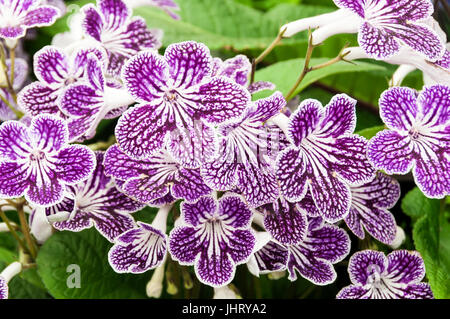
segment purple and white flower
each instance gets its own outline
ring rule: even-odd
[[[202,175],[207,185],[216,190],[229,190],[236,187],[245,198],[251,207],[255,207],[272,202],[279,196],[279,189],[274,169],[276,155],[281,147],[280,142],[281,131],[274,125],[267,125],[265,122],[280,112],[287,103],[280,92],[276,92],[271,97],[259,100],[251,104],[238,123],[221,125],[218,129],[222,136],[220,140],[218,155],[213,160],[203,164],[201,170]]]
[[[153,52],[142,52],[131,58],[125,65],[122,71],[122,78],[130,94],[140,103],[135,107],[125,112],[116,126],[116,135],[119,146],[127,155],[139,159],[143,159],[157,152],[165,145],[175,158],[187,167],[199,167],[202,162],[213,157],[215,149],[215,137],[212,125],[236,119],[241,116],[250,99],[250,95],[246,89],[225,77],[211,77],[211,69],[212,58],[208,48],[203,44],[190,41],[170,45],[162,57]]]
[[[355,235],[361,239],[365,238],[364,228],[373,237],[383,243],[389,245],[393,243],[396,238],[397,230],[396,222],[394,216],[387,210],[395,205],[400,196],[400,185],[396,180],[382,173],[377,173],[376,177],[371,181],[360,186],[355,187],[351,187],[351,204],[350,213],[344,219],[348,227]]]
[[[60,10],[53,6],[47,5],[43,5],[40,0],[0,0],[0,37],[13,41],[25,36],[27,29],[35,27],[39,27],[52,25],[60,15]]]
[[[110,75],[115,76],[119,76],[122,67],[126,60],[143,50],[158,49],[161,45],[162,32],[159,30],[149,30],[144,19],[140,17],[132,17],[132,10],[121,0],[97,0],[97,7],[90,3],[81,9],[84,16],[82,25],[85,35],[89,38],[96,41],[107,51],[109,63],[107,70]]]
[[[13,197],[19,197],[24,195],[28,202],[40,206],[51,206],[62,201],[66,185],[73,185],[87,178],[95,168],[95,155],[88,147],[80,145],[67,145],[68,133],[67,124],[61,119],[51,115],[40,115],[32,119],[30,127],[16,121],[7,121],[0,126],[0,169],[2,173],[0,177],[0,196]]]
[[[13,262],[4,269],[0,274],[0,300],[3,299],[8,299],[9,293],[9,289],[8,284],[11,279],[22,271],[22,264],[19,262]]]
[[[214,287],[224,286],[231,282],[234,276],[236,265],[247,262],[255,246],[255,234],[250,228],[252,213],[239,196],[233,195],[226,195],[217,201],[210,197],[202,197],[195,203],[191,204],[183,202],[181,206],[181,220],[182,224],[176,227],[171,231],[169,239],[169,250],[173,259],[184,265],[195,265],[195,271],[198,278],[201,282]]]
[[[419,253],[402,250],[395,251],[386,256],[381,252],[370,250],[366,250],[355,253],[350,259],[348,270],[352,284],[342,289],[337,296],[338,299],[433,299],[433,294],[430,288],[429,284],[421,282],[425,275],[425,267],[422,259]]]
[[[130,198],[118,190],[113,180],[105,175],[105,171],[103,164],[104,152],[96,152],[97,165],[94,171],[86,180],[71,186],[67,186],[63,201],[53,206],[45,208],[47,217],[57,230],[65,230],[77,232],[90,228],[94,226],[105,238],[112,242],[118,236],[128,230],[136,226],[131,214],[143,208],[145,205]]]
[[[108,255],[109,263],[114,270],[119,273],[141,273],[160,266],[166,257],[167,247],[166,223],[168,214],[172,206],[167,205],[160,208],[151,225],[141,222],[137,222],[137,227],[127,231],[116,238],[114,246],[110,250]]]
[[[159,205],[154,201],[169,196],[178,199],[184,199],[190,202],[195,201],[202,196],[210,194],[211,190],[204,182],[201,176],[199,169],[191,169],[182,167],[167,151],[163,150],[143,160],[136,160],[126,155],[117,145],[113,145],[107,150],[104,161],[105,171],[107,175],[125,183],[121,186],[121,190],[129,196],[141,202],[151,205]]]
[[[412,170],[417,185],[428,198],[442,198],[450,194],[450,87],[442,85],[427,86],[418,94],[415,90],[404,87],[395,87],[384,92],[380,98],[380,116],[388,128],[380,132],[369,141],[367,154],[370,161],[378,169],[382,169],[389,174],[405,174]]]
[[[277,175],[283,197],[292,202],[297,202],[303,199],[309,189],[314,202],[323,218],[329,222],[335,222],[345,217],[349,212],[351,204],[351,195],[350,186],[358,186],[373,179],[375,172],[366,157],[367,142],[365,138],[353,134],[356,122],[355,109],[356,101],[344,94],[335,96],[325,108],[316,100],[309,99],[302,102],[298,109],[289,119],[289,123],[285,123],[288,118],[281,114],[274,121],[284,117],[285,122],[281,125],[292,145],[283,150],[277,158]]]
[[[444,44],[439,38],[435,31],[424,22],[430,18],[433,12],[433,4],[428,0],[333,0],[340,9],[334,12],[311,18],[302,19],[283,26],[280,30],[286,30],[284,36],[289,37],[301,31],[318,27],[312,34],[313,44],[318,45],[330,36],[341,33],[358,33],[358,42],[369,57],[376,59],[387,59],[397,54],[402,46],[407,46],[433,62],[441,58],[444,53]]]

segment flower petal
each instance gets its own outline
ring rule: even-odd
[[[191,227],[176,227],[170,232],[169,247],[170,255],[177,260],[182,264],[193,264],[197,256],[200,252],[202,248],[202,243],[197,236],[197,233],[195,229]]]
[[[363,0],[333,0],[333,1],[338,7],[348,9],[359,15],[359,16],[363,18],[365,13],[364,9],[365,1]]]
[[[25,195],[26,200],[30,203],[45,207],[51,206],[63,200],[64,196],[64,189],[59,181],[55,179],[49,179],[41,184],[30,183]]]
[[[192,203],[182,202],[182,215],[183,219],[187,224],[195,227],[199,225],[212,216],[213,216],[218,207],[217,203],[212,197],[206,196],[200,198],[197,202],[190,204]]]
[[[14,162],[6,162],[0,163],[0,171],[2,172],[0,175],[0,194],[7,197],[17,197],[22,196],[29,185],[28,181],[26,179],[27,168]]]
[[[92,4],[88,4],[81,9],[84,16],[82,24],[83,29],[84,33],[96,40],[101,42],[101,35],[104,24],[103,20],[96,8]]]
[[[320,126],[318,128],[318,133],[323,137],[332,137],[336,138],[345,134],[349,134],[353,133],[356,126],[356,114],[355,110],[356,100],[345,94],[340,94],[334,96],[328,105],[326,106]]]
[[[127,20],[131,15],[131,9],[127,7],[125,3],[121,0],[98,0],[98,6],[104,18],[106,24],[106,28],[110,30],[115,30],[119,29],[123,25],[124,25]]]
[[[33,10],[28,11],[23,20],[23,24],[27,26],[27,27],[46,26],[53,24],[60,15],[60,12],[58,8],[51,6],[41,6]]]
[[[265,274],[271,272],[285,270],[288,259],[288,252],[285,248],[273,241],[269,241],[262,249],[258,250],[255,254],[256,261],[259,269],[259,274]]]
[[[63,181],[67,184],[75,184],[87,178],[94,170],[96,166],[96,161],[95,154],[87,146],[81,145],[70,145],[61,150],[56,157],[56,173],[59,179]]]
[[[60,113],[58,105],[58,99],[59,91],[54,89],[39,82],[33,82],[21,90],[18,95],[18,105],[25,110],[28,115],[32,116],[36,116],[43,113],[56,115]]]
[[[286,199],[292,202],[300,201],[305,195],[308,189],[306,184],[307,180],[305,172],[306,168],[306,164],[302,156],[302,152],[300,150],[290,147],[289,147],[282,151],[277,159],[276,168],[277,166],[277,178],[279,182],[281,192]]]
[[[51,86],[53,85],[57,87],[64,85],[64,81],[68,78],[69,66],[69,62],[65,53],[60,49],[56,47],[52,46],[46,46],[34,55],[34,70],[35,74],[39,81]]]
[[[299,146],[304,138],[308,136],[315,130],[322,118],[323,107],[319,101],[311,99],[307,99],[302,102],[295,113],[291,115],[289,123],[289,128],[287,136],[288,138],[294,145]]]
[[[397,250],[399,251],[394,251],[387,256],[388,261],[387,276],[393,281],[397,283],[403,283],[407,284],[412,283],[418,283],[424,278],[425,274],[425,266],[423,260],[418,252],[410,252],[406,250]]]
[[[15,161],[19,159],[23,159],[27,158],[32,150],[32,143],[28,135],[27,128],[25,125],[17,121],[7,121],[0,126],[0,159],[10,161]]]
[[[368,284],[371,278],[375,272],[380,274],[384,272],[388,267],[388,263],[387,259],[383,253],[381,252],[370,250],[365,250],[363,251],[359,251],[352,255],[349,261],[348,271],[350,276],[351,282],[354,284],[359,284],[364,285]]]
[[[421,122],[422,126],[433,127],[443,125],[450,126],[450,87],[445,85],[434,85],[432,86],[425,87],[423,91],[419,94],[418,100],[418,104],[421,112],[424,116]]]
[[[358,40],[359,44],[363,49],[369,57],[376,59],[387,59],[391,57],[396,54],[400,50],[399,45],[396,40],[392,33],[387,33],[385,30],[377,28],[373,26],[367,22],[364,22],[360,27],[358,35]]]
[[[437,158],[433,155],[428,153],[426,157],[422,153],[422,158],[416,160],[416,165],[413,170],[413,174],[417,185],[426,196],[432,198],[442,198],[445,196],[450,194],[450,162],[448,158],[442,155]]]
[[[199,197],[211,194],[212,190],[205,184],[200,174],[200,169],[191,169],[181,168],[179,171],[179,177],[178,181],[174,182],[171,189],[172,193],[175,198],[180,198],[190,202],[196,201]]]
[[[248,228],[250,225],[250,221],[253,214],[247,206],[243,201],[243,199],[239,196],[230,195],[226,195],[219,200],[219,206],[218,211],[219,215],[223,217],[223,221],[234,228]]]
[[[388,128],[403,131],[409,131],[414,124],[415,124],[418,111],[417,106],[417,94],[415,90],[405,87],[395,87],[383,92],[380,98],[380,114],[383,121],[387,126]]]
[[[337,294],[336,298],[339,299],[364,299],[368,298],[367,293],[368,295],[369,290],[357,285],[351,285],[346,287],[345,287]]]

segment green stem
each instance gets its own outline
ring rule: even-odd
[[[37,255],[37,248],[35,244],[31,235],[29,226],[23,209],[24,203],[19,203],[17,206],[17,210],[22,230],[22,234],[23,233],[29,249],[29,251],[33,259],[36,259]]]
[[[22,239],[21,239],[17,233],[9,220],[6,215],[0,207],[0,216],[3,221],[7,226],[11,234],[15,239],[18,243],[20,247],[24,250],[28,251],[28,250],[25,244]]]
[[[12,106],[12,104],[1,94],[0,93],[0,98],[3,102],[4,103],[12,110],[19,120],[23,115],[24,114]]]

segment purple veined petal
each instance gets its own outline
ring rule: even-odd
[[[305,239],[308,227],[308,223],[305,211],[298,209],[296,204],[287,202],[281,196],[277,201],[272,204],[265,205],[258,209],[264,213],[264,227],[272,236],[277,242],[288,245],[294,245]]]
[[[72,216],[74,216],[76,212],[76,208],[74,199],[72,198],[74,194],[72,194],[69,187],[69,192],[67,192],[67,187],[65,196],[62,201],[54,205],[45,208],[45,213],[50,224],[51,223],[55,223],[68,220]]]
[[[446,51],[442,57],[442,58],[435,62],[435,65],[441,66],[440,67],[445,69],[450,70],[450,51],[448,50],[446,50]]]
[[[29,130],[29,135],[36,147],[38,147],[41,151],[46,152],[57,152],[61,150],[67,143],[69,134],[66,122],[62,119],[53,115],[48,114],[44,114],[33,118]]]
[[[112,30],[116,30],[123,26],[128,19],[131,15],[131,9],[127,7],[127,5],[121,0],[99,0],[97,4],[104,18],[105,24],[106,24],[105,28]]]
[[[48,114],[54,114],[56,115],[60,113],[58,105],[58,99],[59,91],[43,84],[39,82],[33,82],[21,90],[18,95],[18,105],[23,109],[31,116],[36,116],[43,113]]]
[[[60,11],[58,8],[51,6],[40,6],[33,10],[27,12],[27,13],[23,19],[23,24],[28,27],[36,27],[52,25],[60,15]]]
[[[433,5],[430,1],[424,0],[401,0],[399,1],[391,1],[392,12],[396,12],[394,13],[403,20],[410,22],[415,21],[419,21],[425,19],[429,17],[433,14],[434,10]]]
[[[105,87],[105,80],[102,69],[101,62],[96,56],[95,54],[91,53],[87,55],[86,67],[86,71],[88,80],[91,86],[96,90],[103,92]]]
[[[100,42],[101,42],[101,34],[104,27],[104,23],[103,19],[93,4],[86,4],[81,10],[84,16],[82,24],[83,30],[85,34]]]
[[[218,68],[212,74],[212,76],[224,76],[234,80],[237,83],[245,87],[248,81],[248,76],[251,71],[251,64],[248,58],[244,55],[238,55],[234,57],[223,61],[215,61],[219,62]]]
[[[170,192],[164,196],[157,199],[147,204],[148,206],[153,207],[161,207],[166,205],[170,205],[175,203],[177,199],[172,196]]]
[[[249,85],[248,88],[247,88],[250,93],[253,94],[266,90],[275,90],[276,86],[273,83],[264,81],[258,81]]]
[[[0,276],[0,300],[4,299],[8,299],[9,291],[9,289],[8,284],[4,278]]]
[[[70,145],[65,147],[59,151],[55,158],[56,172],[58,179],[62,180],[66,184],[74,184],[86,179],[93,171],[96,165],[95,153],[86,146],[82,145]]]
[[[23,124],[17,121],[8,121],[3,123],[0,127],[0,159],[8,161],[14,161],[27,158],[33,149],[31,140],[28,134],[27,127]]]
[[[450,121],[450,87],[445,85],[435,85],[431,86],[426,86],[423,90],[419,95],[417,101],[420,112],[424,117],[421,121],[421,125],[428,127],[433,127],[441,125],[449,125]]]
[[[244,112],[251,100],[251,97],[246,88],[224,77],[216,77],[207,82],[190,89],[190,92],[185,92],[184,95],[187,99],[191,99],[197,102],[196,105],[197,115],[202,118],[207,122],[211,124],[217,124],[230,121],[230,120],[239,118]]]
[[[370,250],[366,250],[357,252],[350,257],[349,263],[348,270],[351,281],[354,284],[359,284],[363,286],[370,283],[373,278],[374,274],[380,274],[385,272],[388,266],[388,261],[384,254],[381,252]]]
[[[181,205],[182,217],[185,223],[190,226],[196,227],[205,222],[209,218],[214,215],[215,212],[219,207],[216,201],[212,197],[208,196],[205,196],[200,198],[197,202],[191,203],[183,202]]]
[[[304,242],[313,252],[314,257],[326,260],[332,263],[336,263],[344,259],[350,253],[350,239],[347,233],[342,229],[333,225],[324,225],[317,229],[311,230]]]
[[[143,159],[153,154],[164,145],[165,139],[167,132],[175,128],[173,122],[169,122],[167,111],[160,106],[146,105],[140,105],[127,110],[119,120],[115,130],[115,134],[120,148],[128,155],[137,159]]]
[[[328,222],[333,223],[344,218],[349,212],[351,204],[351,194],[349,186],[331,173],[331,174],[323,168],[320,169],[316,167],[311,179],[309,179],[309,183],[311,194],[318,209],[321,213],[321,216]]]
[[[280,184],[280,191],[286,199],[292,202],[297,202],[303,199],[308,189],[307,185],[306,170],[306,164],[304,159],[303,159],[301,150],[291,147],[289,147],[282,151],[277,159],[276,168],[277,166],[277,178]]]
[[[0,37],[8,39],[17,39],[25,36],[26,32],[26,29],[20,26],[8,26],[6,27],[0,27]]]
[[[165,52],[164,57],[168,65],[169,65],[170,75],[173,81],[172,85],[176,88],[185,89],[200,83],[204,78],[210,76],[212,59],[210,53],[209,48],[203,44],[192,41],[188,41],[169,45]]]
[[[64,188],[60,182],[56,179],[49,178],[46,182],[45,179],[42,184],[37,184],[30,181],[28,189],[25,194],[25,198],[29,203],[44,207],[52,206],[63,200],[64,196]]]
[[[407,287],[403,289],[405,299],[434,299],[434,296],[430,286],[428,283],[418,283],[414,284],[411,284],[407,285]]]
[[[280,271],[285,270],[288,259],[288,250],[274,241],[271,241],[262,248],[255,253],[255,257],[259,270],[259,274],[264,274],[276,271]]]
[[[129,230],[118,237],[115,244],[108,253],[108,259],[111,266],[117,273],[142,273],[159,266],[165,258],[167,250],[167,236],[159,230],[146,223],[138,222],[139,227]]]
[[[258,121],[265,122],[271,118],[279,113],[286,105],[286,101],[283,96],[281,92],[277,91],[269,97],[264,99],[257,100],[252,108],[255,110],[252,114],[251,117],[253,121]]]
[[[28,187],[30,185],[26,179],[27,167],[23,165],[20,165],[14,162],[0,162],[0,169],[2,173],[0,176],[0,196],[4,196],[10,198],[22,196]]]
[[[172,193],[175,198],[180,198],[184,199],[189,202],[195,201],[202,196],[211,194],[212,189],[207,186],[204,182],[200,174],[200,169],[191,169],[181,168],[178,173],[179,175],[179,180],[172,185],[171,190]]]
[[[100,92],[95,90],[90,86],[83,84],[73,84],[68,87],[64,92],[61,97],[60,102],[60,106],[61,110],[69,117],[92,116],[98,112],[101,106],[104,101],[103,96]]]
[[[297,202],[296,205],[297,209],[301,211],[304,211],[307,216],[311,218],[320,217],[320,213],[316,206],[312,197],[309,192],[308,192],[301,201]]]
[[[94,122],[95,118],[95,113],[90,112],[85,115],[80,117],[74,118],[68,117],[67,122],[69,133],[69,143],[78,142],[82,142],[89,139],[93,138],[93,134],[87,134]]]
[[[203,163],[201,169],[201,175],[205,183],[210,187],[215,190],[224,191],[229,190],[236,185],[237,181],[237,170],[239,165],[235,163],[230,161],[226,158],[219,158],[218,160],[210,162]]]
[[[376,28],[367,22],[364,22],[360,27],[358,35],[358,42],[361,47],[366,53],[370,57],[376,59],[387,59],[398,53],[400,48],[397,41],[392,33],[388,33],[381,29]]]
[[[372,180],[375,175],[375,170],[372,165],[368,160],[366,155],[367,145],[367,141],[364,137],[353,135],[352,136],[339,138],[334,143],[334,149],[331,154],[335,158],[334,163],[332,166],[336,173],[346,181],[349,185],[357,185]]]
[[[176,259],[180,264],[191,265],[195,260],[197,256],[201,251],[202,247],[202,243],[197,236],[198,235],[195,229],[191,227],[184,227],[175,227],[171,232],[169,238],[169,250],[171,257]]]
[[[438,60],[442,57],[445,52],[445,48],[444,44],[434,30],[430,27],[424,23],[420,24],[415,24],[409,23],[406,25],[396,25],[394,31],[395,37],[401,41],[428,60],[432,62]]]
[[[137,54],[126,62],[122,70],[122,77],[124,84],[131,96],[139,102],[148,102],[161,99],[163,97],[169,76],[169,67],[164,59],[156,54],[156,52],[146,51]]]
[[[369,289],[367,289],[361,286],[355,285],[351,285],[346,287],[345,287],[337,294],[336,298],[339,299],[367,299],[368,297]]]
[[[362,18],[364,17],[365,10],[364,9],[365,1],[363,0],[333,0],[334,3],[340,8],[348,9],[357,14]]]
[[[224,223],[233,227],[234,228],[248,228],[251,222],[251,218],[253,214],[244,202],[242,197],[234,195],[226,195],[219,200],[218,214],[223,218]]]
[[[318,128],[318,134],[324,137],[331,137],[336,138],[345,134],[349,134],[353,133],[356,126],[356,112],[355,110],[356,100],[345,94],[340,94],[334,96],[323,112],[323,116],[321,124]]]
[[[202,252],[199,258],[194,267],[196,275],[200,282],[213,287],[220,287],[228,284],[234,277],[235,272],[235,268],[229,257],[224,254],[220,255],[216,255],[212,257],[207,256],[207,252]]]
[[[416,160],[416,164],[413,170],[413,174],[417,185],[426,196],[430,198],[442,198],[450,194],[450,161],[444,154],[436,158],[436,155],[428,153],[422,154],[422,158]]]
[[[251,207],[257,207],[267,203],[273,202],[279,195],[279,187],[276,176],[271,167],[267,165],[260,165],[260,167],[250,164],[240,164],[237,173],[237,186]]]
[[[168,138],[167,147],[172,156],[179,161],[181,165],[187,168],[197,168],[201,166],[201,164],[212,160],[216,154],[218,146],[217,143],[217,138],[213,128],[206,125],[201,121],[195,120],[193,123],[193,127],[182,128],[178,128],[170,132]]]
[[[310,252],[302,246],[292,245],[294,246],[289,246],[289,255],[287,264],[287,268],[289,273],[289,280],[294,281],[297,279],[296,271],[298,271],[302,277],[310,281],[316,285],[326,285],[334,282],[337,276],[333,266],[329,263],[319,259],[313,258],[305,258]]]
[[[229,234],[227,240],[228,249],[226,251],[236,265],[242,264],[247,262],[251,255],[254,249],[256,242],[255,235],[253,231],[248,229],[236,229]]]
[[[294,145],[299,146],[303,140],[313,132],[317,127],[323,117],[323,108],[320,102],[316,100],[311,99],[307,99],[302,102],[298,108],[298,109],[290,118],[288,132],[287,137]]]
[[[94,54],[100,62],[102,70],[106,68],[108,64],[108,57],[105,49],[99,46],[91,47],[81,48],[76,51],[70,56],[71,74],[75,77],[82,77],[85,71],[88,56]]]
[[[409,136],[401,136],[397,131],[383,130],[369,141],[367,149],[367,156],[370,162],[378,169],[383,169],[388,174],[405,174],[410,171],[413,165],[413,157],[412,155],[413,147]]]
[[[168,194],[170,190],[168,184],[169,180],[156,180],[149,177],[143,178],[136,178],[126,181],[122,188],[125,194],[141,202],[145,203],[149,203]]]
[[[409,131],[415,123],[418,112],[417,105],[417,94],[415,90],[405,87],[395,87],[386,91],[381,95],[379,103],[380,107],[380,115],[384,123],[391,129],[403,131]]]
[[[121,151],[117,144],[115,144],[108,149],[105,154],[103,164],[105,168],[105,174],[122,180],[127,180],[134,177],[139,177],[143,170],[145,166],[139,161],[131,158]]]
[[[425,274],[425,266],[423,260],[418,252],[412,252],[405,250],[398,250],[394,251],[387,256],[388,263],[387,272],[387,277],[394,282],[407,284],[412,283],[418,283],[424,278]]]

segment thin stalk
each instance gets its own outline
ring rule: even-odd
[[[12,104],[1,94],[0,93],[0,98],[4,104],[6,104],[14,113],[19,119],[23,116],[23,113],[18,110],[12,106]]]
[[[10,49],[10,53],[11,69],[11,73],[10,78],[11,88],[14,84],[15,68],[15,49]]]
[[[7,226],[10,232],[15,239],[18,243],[21,248],[27,251],[29,251],[28,250],[25,244],[21,238],[19,236],[15,230],[11,223],[1,208],[0,211],[0,216],[3,221]]]
[[[22,203],[18,205],[17,210],[19,218],[23,233],[29,249],[29,251],[33,259],[36,259],[37,255],[37,249],[34,242],[30,232],[30,229],[27,221],[25,215],[23,207],[24,203]]]

